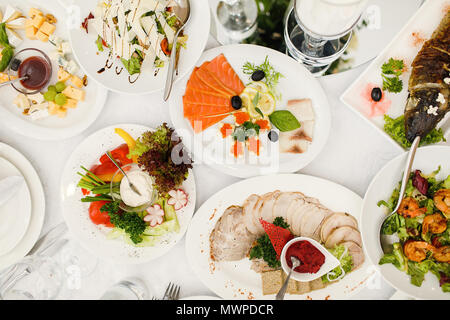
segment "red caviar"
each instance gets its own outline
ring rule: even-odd
[[[236,121],[237,124],[240,125],[241,125],[247,121],[251,120],[250,119],[250,117],[248,113],[246,112],[238,112],[234,114]]]
[[[227,123],[226,123],[221,127],[220,131],[224,139],[230,135],[232,134],[232,130],[233,128],[231,124]]]
[[[296,272],[303,273],[317,273],[325,262],[325,257],[320,250],[308,241],[302,240],[294,243],[290,245],[286,252],[286,261],[289,267],[292,267],[291,257],[293,256],[301,261],[301,265],[294,269]]]
[[[257,124],[260,128],[261,130],[265,130],[269,129],[269,122],[270,121],[261,119],[256,121],[255,120],[255,124]]]

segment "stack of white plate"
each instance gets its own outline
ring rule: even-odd
[[[43,225],[45,213],[45,201],[43,189],[39,178],[35,170],[26,158],[16,150],[6,144],[0,143],[0,256],[0,270],[5,268],[18,261],[26,255],[31,249],[38,239]]]

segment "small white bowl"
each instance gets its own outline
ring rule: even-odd
[[[291,271],[286,261],[286,253],[289,247],[294,243],[301,241],[308,241],[320,251],[325,257],[325,261],[319,270],[315,273],[300,273],[292,270],[291,278],[297,281],[306,282],[314,280],[324,275],[335,268],[340,265],[339,260],[335,257],[324,247],[318,242],[310,238],[304,237],[296,237],[288,242],[283,248],[280,258],[281,263],[283,271],[287,274]]]

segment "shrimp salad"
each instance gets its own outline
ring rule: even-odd
[[[94,30],[98,34],[97,45],[100,52],[105,46],[110,50],[113,57],[119,57],[125,67],[131,75],[145,71],[149,71],[162,68],[169,57],[174,44],[175,34],[182,24],[171,8],[176,4],[172,1],[166,0],[108,0],[99,2],[93,16],[89,17]],[[188,37],[181,34],[176,45],[184,46]]]
[[[406,190],[405,196],[402,201],[398,212],[390,217],[384,224],[382,228],[383,234],[390,235],[396,234],[400,241],[394,244],[392,253],[387,253],[380,259],[379,264],[392,264],[400,270],[408,274],[413,285],[420,287],[424,280],[426,274],[430,272],[436,276],[443,292],[450,292],[450,174],[445,180],[439,181],[435,178],[441,168],[427,176],[418,170],[411,174]],[[385,206],[391,213],[396,206],[399,197],[400,183],[393,192],[391,198],[387,201],[381,200],[377,206]]]

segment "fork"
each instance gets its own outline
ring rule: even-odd
[[[163,300],[177,300],[179,299],[180,287],[171,283],[169,283],[164,295]]]

